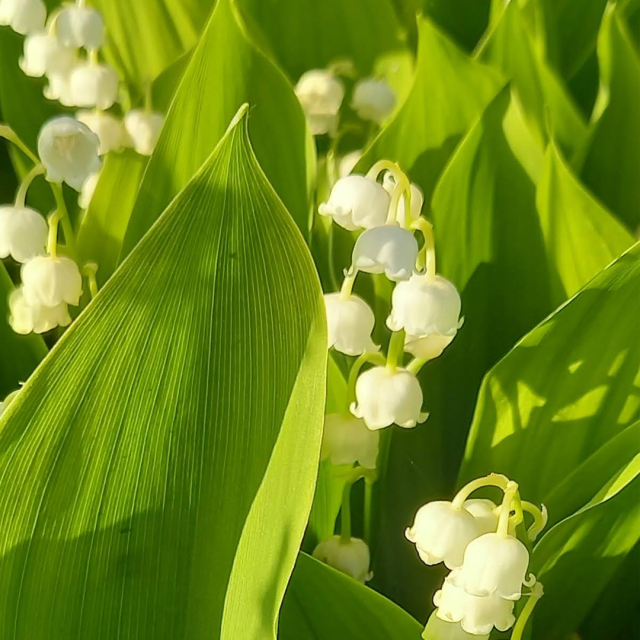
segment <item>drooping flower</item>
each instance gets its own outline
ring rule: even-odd
[[[446,347],[453,341],[455,335],[448,336],[434,333],[427,336],[421,337],[415,336],[410,334],[406,334],[405,341],[405,351],[418,358],[429,360],[433,359],[441,355]]]
[[[24,35],[34,33],[43,29],[46,18],[46,7],[42,0],[0,0],[0,25],[5,25],[9,26],[18,33]]]
[[[480,535],[480,529],[473,516],[465,508],[458,508],[448,501],[434,501],[423,505],[416,514],[413,526],[404,532],[408,540],[415,544],[419,555],[423,562],[428,565],[434,565],[443,562],[450,570],[462,566],[464,553],[469,543]]]
[[[28,207],[10,206],[0,206],[0,260],[12,256],[15,261],[24,263],[33,258],[44,253],[48,232],[48,225],[42,216],[36,211]]]
[[[126,132],[122,121],[110,114],[99,110],[90,111],[82,110],[76,113],[76,119],[84,124],[99,137],[100,143],[98,154],[103,155],[112,151],[119,151],[123,149],[127,140]]]
[[[392,112],[396,104],[396,96],[393,90],[385,80],[373,78],[366,78],[359,81],[355,86],[352,99],[351,107],[355,110],[359,117],[365,120],[369,120],[379,124],[385,120]]]
[[[424,196],[419,186],[413,183],[410,184],[411,197],[410,207],[411,213],[411,217],[414,221],[420,217],[424,201]],[[384,175],[382,184],[386,191],[391,195],[396,187],[396,182],[391,172],[386,172]],[[398,204],[397,217],[400,220],[404,219],[405,211],[405,199],[401,198]]]
[[[418,244],[413,234],[409,231],[398,226],[390,225],[384,225],[368,229],[358,237],[354,247],[352,257],[353,267],[357,270],[375,274],[385,274],[389,279],[397,282],[409,279],[413,272],[418,252]]]
[[[104,42],[104,21],[100,13],[92,7],[76,5],[67,6],[58,14],[55,29],[57,38],[64,46],[76,48],[84,48],[90,50],[98,50]]]
[[[99,179],[100,173],[96,172],[89,176],[84,183],[78,198],[78,206],[83,209],[88,209],[89,206],[95,192]]]
[[[66,256],[39,256],[24,264],[21,273],[22,277],[24,298],[28,305],[42,305],[48,307],[55,307],[61,303],[77,305],[82,294],[82,278],[79,270],[75,262]]]
[[[339,163],[338,173],[340,178],[343,178],[351,174],[353,170],[362,157],[363,153],[362,149],[358,149],[348,153],[342,157]]]
[[[351,411],[356,417],[363,419],[368,428],[374,430],[383,428],[395,423],[404,428],[412,428],[418,423],[424,422],[429,415],[421,411],[423,397],[419,382],[413,374],[398,367],[394,372],[384,366],[377,366],[372,368],[360,375],[356,383],[355,393],[357,402],[352,404]]]
[[[124,124],[126,130],[130,138],[131,144],[137,153],[147,156],[152,154],[160,134],[164,121],[164,116],[156,112],[148,112],[141,110],[132,110],[125,115]]]
[[[110,108],[117,101],[119,88],[119,80],[116,72],[107,65],[88,62],[90,63],[76,65],[71,72],[69,78],[70,95],[74,105],[81,107],[95,107],[102,110]]]
[[[24,42],[24,53],[18,63],[25,74],[32,77],[41,77],[45,75],[67,75],[76,62],[76,53],[74,49],[61,45],[55,36],[46,31],[41,31],[27,36]]]
[[[438,617],[436,609],[431,615],[423,632],[422,636],[423,640],[489,640],[489,634],[478,635],[469,633],[463,630],[460,623],[455,623],[447,622]]]
[[[321,215],[330,216],[337,224],[350,231],[362,228],[369,229],[383,225],[386,220],[390,203],[390,197],[378,182],[358,174],[353,174],[337,180],[326,203],[321,203],[318,210]]]
[[[475,499],[467,499],[463,504],[464,509],[473,515],[479,530],[479,535],[496,531],[498,523],[498,513],[496,513],[497,507],[493,501],[486,499]]]
[[[349,541],[343,541],[340,536],[334,535],[318,544],[313,553],[313,557],[362,583],[371,579],[373,575],[369,570],[370,560],[370,552],[366,543],[361,539],[352,537]]]
[[[47,75],[48,84],[44,88],[43,93],[46,98],[50,100],[58,100],[62,105],[67,107],[76,106],[71,94],[70,83],[70,77],[71,69],[66,73],[52,73]]]
[[[301,76],[295,88],[295,92],[301,104],[311,131],[313,135],[331,134],[335,133],[338,119],[338,114],[344,98],[344,87],[342,83],[330,70],[314,69],[306,72]]]
[[[487,596],[495,594],[507,600],[516,600],[520,598],[523,584],[527,584],[525,577],[529,562],[529,554],[523,543],[513,536],[494,533],[486,533],[469,543],[465,551],[463,563],[460,570],[450,577],[455,585],[462,588],[471,595],[478,596]]]
[[[365,468],[375,469],[378,454],[379,442],[379,432],[368,429],[363,420],[350,416],[345,416],[341,414],[330,414],[325,417],[322,451],[322,460],[328,460],[334,465],[351,465],[356,463]]]
[[[51,119],[43,125],[38,138],[38,152],[42,162],[45,167],[47,180],[51,182],[65,182],[78,192],[89,175],[98,171],[101,165],[98,155],[100,140],[86,125],[69,116],[60,116]]]
[[[437,608],[437,615],[440,619],[450,622],[459,622],[463,630],[469,633],[477,635],[489,634],[494,627],[501,631],[505,631],[512,627],[515,621],[513,613],[514,602],[503,598],[496,594],[481,597],[471,595],[455,584],[455,573],[460,570],[455,570],[450,576],[445,579],[442,589],[436,592],[433,601]]]
[[[333,293],[324,295],[328,326],[329,348],[333,347],[338,351],[350,356],[359,355],[365,352],[375,352],[380,348],[372,342],[371,334],[375,324],[375,317],[369,305],[359,296],[352,294],[344,296],[340,293]]]
[[[29,303],[25,300],[23,286],[12,292],[9,298],[9,307],[10,311],[9,324],[15,332],[20,334],[37,333],[44,333],[59,326],[67,326],[72,322],[68,310],[67,304],[63,302],[53,306],[48,306],[37,303]]]

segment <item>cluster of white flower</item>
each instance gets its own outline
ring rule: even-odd
[[[305,113],[312,135],[328,134],[333,137],[338,131],[339,115],[346,93],[345,83],[338,77],[340,69],[338,64],[331,69],[315,69],[305,72],[299,79],[294,89]],[[380,125],[393,111],[396,104],[396,95],[389,85],[383,78],[368,77],[358,81],[353,88],[350,106],[360,119]]]
[[[351,174],[337,180],[327,201],[319,206],[319,215],[328,216],[338,225],[350,231],[362,231],[354,243],[351,268],[347,271],[340,292],[325,294],[329,347],[348,356],[358,356],[350,370],[345,413],[327,415],[325,423],[323,458],[335,465],[355,465],[355,480],[364,476],[368,483],[374,481],[379,445],[379,430],[395,424],[409,429],[426,420],[427,414],[422,411],[423,395],[416,375],[427,361],[439,356],[452,341],[461,325],[461,301],[456,286],[436,273],[434,239],[431,224],[422,216],[423,194],[394,163],[385,160],[376,163],[366,175]],[[384,275],[395,284],[386,325],[392,332],[386,358],[382,356],[372,338],[376,317],[367,302],[352,291],[358,272]],[[318,556],[355,577],[370,576],[369,568],[363,566],[365,554],[353,547],[352,563],[345,562],[348,553],[343,548],[351,539],[343,534],[322,542],[316,551]],[[414,358],[404,367],[403,352],[411,354]],[[341,513],[344,522],[349,502],[346,498]],[[422,232],[423,241],[421,249],[414,231]],[[356,539],[353,543],[360,550],[364,542]],[[372,363],[372,367],[361,373],[365,363]]]
[[[114,108],[119,98],[120,82],[115,70],[99,61],[99,51],[105,40],[105,26],[101,14],[80,0],[75,4],[64,4],[48,17],[43,0],[0,0],[0,25],[7,25],[26,36],[20,67],[29,76],[47,78],[48,84],[44,89],[45,98],[57,100],[64,106],[83,108],[73,116],[54,117],[43,125],[38,138],[38,157],[34,156],[7,126],[1,124],[0,135],[17,144],[34,161],[34,167],[22,182],[13,205],[0,207],[0,259],[11,258],[22,264],[22,285],[10,295],[10,325],[17,333],[42,333],[71,322],[67,305],[78,305],[82,292],[82,277],[76,258],[74,234],[61,187],[63,181],[80,193],[78,200],[81,209],[88,207],[98,182],[102,155],[131,147],[144,156],[152,153],[165,117],[151,110],[149,86],[145,108],[128,111],[123,118],[105,110]],[[41,214],[25,205],[27,191],[32,181],[43,172],[51,185],[58,205],[47,223]],[[58,256],[58,224],[63,226],[65,255]],[[95,287],[95,265],[86,265],[91,292]]]
[[[452,571],[434,597],[434,604],[437,608],[425,631],[424,640],[439,640],[445,628],[450,640],[463,640],[470,637],[487,640],[492,630],[507,631],[515,624],[514,603],[524,595],[531,595],[536,599],[541,596],[541,588],[532,574],[527,575],[529,564],[529,552],[526,545],[517,538],[520,525],[528,543],[533,541],[547,522],[546,510],[520,499],[517,484],[496,473],[471,482],[460,490],[452,501],[439,501],[427,503],[418,510],[413,526],[406,531],[406,537],[415,544],[420,558],[427,566],[442,563]],[[498,505],[487,499],[469,499],[470,494],[477,489],[489,486],[499,487],[503,492],[502,504]],[[523,520],[525,511],[533,517],[533,524],[525,532]],[[523,593],[523,587],[532,588],[530,594]]]

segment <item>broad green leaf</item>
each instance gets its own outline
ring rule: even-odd
[[[90,205],[83,218],[78,233],[78,250],[83,262],[93,261],[98,264],[97,280],[100,285],[104,284],[114,271],[117,265],[124,237],[143,173],[149,160],[129,149],[121,153],[111,153],[106,157],[95,192],[91,200]]]
[[[127,255],[172,199],[189,180],[223,135],[228,122],[241,104],[248,101],[251,105],[250,122],[251,139],[257,156],[267,176],[305,236],[308,234],[309,218],[306,147],[309,142],[303,114],[291,87],[282,73],[249,41],[232,0],[220,0],[186,70],[173,101],[157,146],[145,173],[125,237],[121,259]]]
[[[384,158],[396,161],[424,191],[427,205],[438,177],[457,143],[496,93],[501,84],[497,73],[464,53],[428,19],[419,19],[419,45],[417,67],[413,86],[405,102],[395,117],[374,141],[359,164],[357,169],[366,169],[377,160]]]
[[[171,64],[182,54],[196,44],[202,28],[214,4],[214,0],[135,0],[123,6],[121,0],[96,0],[95,5],[102,13],[105,19],[107,38],[106,56],[120,70],[127,82],[137,86],[141,89]]]
[[[0,402],[11,392],[19,388],[19,384],[25,382],[47,352],[45,344],[41,337],[34,335],[24,336],[16,334],[8,324],[9,311],[8,304],[8,297],[14,286],[3,264],[0,262]]]
[[[311,502],[320,444],[326,369],[326,337],[324,311],[317,277],[304,242],[260,168],[250,147],[244,112],[199,171],[32,376],[0,422],[0,517],[2,556],[0,563],[0,637],[38,640],[135,638],[139,640],[237,640],[240,623],[250,638],[272,638],[284,585],[293,567]]]
[[[537,187],[536,200],[550,268],[558,275],[551,281],[554,301],[559,304],[575,293],[608,264],[633,244],[634,239],[624,226],[593,198],[574,175],[555,146],[551,144],[547,149],[541,178]]]
[[[609,7],[605,13],[598,41],[598,57],[600,68],[600,89],[594,112],[593,128],[586,151],[580,177],[598,199],[623,221],[634,232],[640,223],[640,182],[637,175],[637,168],[640,164],[640,145],[636,143],[640,137],[640,58],[632,43],[624,26],[613,7]]]
[[[526,499],[544,503],[564,478],[640,416],[640,398],[636,392],[640,379],[640,344],[637,332],[640,325],[640,306],[636,303],[640,282],[640,245],[635,245],[528,335],[486,376],[481,389],[461,473],[461,481],[493,471],[504,473],[518,482]]]
[[[422,626],[395,604],[369,588],[302,553],[300,553],[283,605],[278,640],[420,640]]]

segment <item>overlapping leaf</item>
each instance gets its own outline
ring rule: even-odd
[[[2,418],[0,433],[0,593],[0,639],[58,640],[130,638],[138,640],[211,639],[237,640],[240,624],[250,637],[273,638],[277,613],[308,515],[319,450],[324,396],[326,342],[324,314],[317,278],[303,240],[260,169],[249,146],[245,116],[226,135],[206,163],[38,369]]]

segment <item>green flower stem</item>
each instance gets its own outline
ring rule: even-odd
[[[56,257],[57,255],[58,225],[60,221],[60,211],[56,210],[49,216],[48,221],[49,228],[48,233],[47,251],[50,256]]]
[[[366,177],[370,179],[376,180],[382,171],[386,170],[392,173],[395,177],[398,170],[398,166],[394,163],[390,161],[386,160],[380,160],[373,165],[367,173]]]
[[[15,197],[15,206],[21,208],[25,206],[27,192],[32,182],[38,175],[42,175],[45,171],[44,166],[38,163],[32,168],[22,181]]]
[[[83,271],[87,278],[90,292],[92,300],[97,295],[98,291],[98,287],[96,277],[98,266],[96,262],[90,262],[85,265]]]
[[[504,496],[501,507],[497,530],[498,535],[506,538],[509,532],[509,519],[512,503],[518,491],[518,484],[512,481],[509,481],[504,491]]]
[[[533,542],[546,525],[548,520],[546,509],[540,509],[535,505],[526,501],[521,501],[521,510],[533,516],[534,522],[527,531],[529,539]]]
[[[504,491],[507,488],[509,481],[507,477],[501,474],[490,473],[489,475],[473,480],[466,485],[457,493],[452,502],[453,506],[457,508],[461,508],[465,500],[475,491],[483,487],[492,486],[498,487]]]
[[[358,272],[354,270],[353,274],[347,274],[344,279],[340,291],[342,299],[347,299],[351,295],[355,280]]]
[[[372,507],[373,487],[375,480],[370,480],[365,477],[364,498],[364,507],[363,505],[364,513],[364,538],[368,545],[371,545],[372,523]]]
[[[353,483],[348,480],[343,489],[341,508],[341,525],[340,538],[343,543],[348,543],[351,539],[351,511],[350,500],[351,488]]]
[[[355,360],[351,368],[348,379],[346,398],[346,413],[350,415],[350,409],[351,403],[355,401],[355,387],[361,368],[365,363],[370,362],[381,366],[385,364],[384,356],[379,353],[364,353]]]
[[[60,213],[60,220],[64,234],[65,240],[65,245],[69,254],[72,259],[77,262],[77,248],[73,229],[63,193],[62,186],[60,183],[49,183],[53,193],[56,203],[56,211]]]
[[[39,164],[39,159],[18,136],[13,130],[12,128],[5,124],[0,124],[0,137],[5,139],[17,146],[34,164]]]
[[[432,224],[422,217],[411,223],[411,228],[418,230],[423,234],[424,239],[424,243],[418,255],[417,262],[418,268],[426,267],[426,271],[427,277],[432,278],[436,276],[436,266],[435,241]]]
[[[414,357],[405,368],[406,370],[414,375],[418,375],[423,366],[427,363],[428,360],[422,358]]]
[[[515,625],[511,636],[511,640],[522,640],[524,631],[527,623],[537,603],[544,594],[543,585],[538,582],[533,587],[532,592],[526,596],[529,599],[519,616]]]
[[[388,349],[386,364],[387,370],[390,372],[395,372],[398,366],[398,362],[402,363],[402,356],[404,351],[405,333],[404,329],[393,333],[392,333]]]

